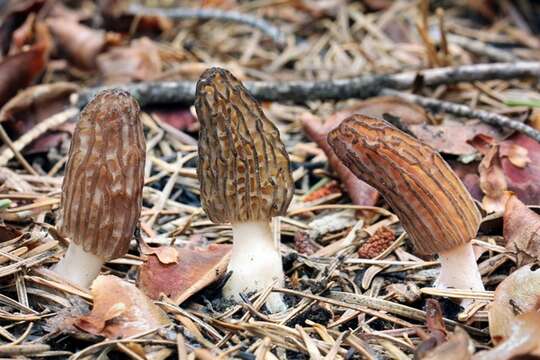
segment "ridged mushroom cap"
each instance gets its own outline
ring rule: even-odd
[[[268,221],[271,217],[285,214],[292,197],[294,187],[289,165],[289,158],[277,128],[264,114],[259,103],[251,96],[243,85],[229,71],[219,68],[210,68],[202,74],[197,84],[195,107],[200,123],[198,176],[200,181],[202,205],[210,219],[217,223],[256,221]]]
[[[126,253],[140,215],[142,203],[142,190],[144,182],[145,143],[138,102],[129,93],[118,90],[106,90],[97,94],[82,111],[71,142],[64,180],[62,185],[61,210],[59,229],[60,233],[68,237],[76,244],[82,246],[84,250],[105,259],[120,257]]]
[[[399,217],[404,228],[409,235],[418,253],[430,254],[448,250],[468,242],[476,235],[481,218],[471,196],[455,173],[435,150],[382,120],[362,115],[355,115],[348,118],[329,134],[328,140],[337,155],[356,176],[377,189]]]

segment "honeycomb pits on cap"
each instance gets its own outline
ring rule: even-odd
[[[264,114],[259,103],[253,98],[239,80],[226,70],[212,67],[202,74],[197,84],[195,106],[200,124],[198,177],[200,181],[202,205],[210,219],[217,223],[231,223],[233,232],[233,249],[229,266],[233,274],[224,287],[224,295],[240,299],[239,294],[262,290],[274,283],[283,286],[284,278],[279,247],[274,243],[269,223],[273,217],[285,214],[293,195],[294,185],[289,166],[289,158],[277,128]],[[272,311],[279,311],[285,308],[280,295],[273,293],[268,297],[267,306]]]

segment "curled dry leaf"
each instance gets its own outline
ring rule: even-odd
[[[54,37],[57,44],[67,56],[73,64],[82,68],[89,69],[95,68],[97,55],[102,52],[110,45],[114,45],[119,43],[120,39],[119,35],[114,33],[107,33],[101,30],[96,30],[73,21],[68,21],[58,18],[48,18],[47,23]]]
[[[540,215],[531,210],[525,205],[515,196],[511,196],[507,202],[504,214],[504,237],[507,243],[505,247],[516,254],[518,267],[536,261],[540,261]]]
[[[447,341],[441,344],[418,359],[427,360],[468,360],[472,358],[472,354],[474,351],[474,346],[469,336],[466,331],[459,327],[457,327],[454,333],[450,334]]]
[[[378,192],[372,187],[356,177],[339,159],[328,144],[326,137],[328,131],[317,123],[314,117],[310,115],[306,115],[301,118],[303,127],[309,137],[318,144],[321,149],[325,152],[330,166],[338,175],[346,189],[353,203],[357,205],[375,205],[378,199]]]
[[[105,83],[125,83],[133,81],[138,81],[153,80],[161,74],[162,64],[158,48],[155,43],[148,38],[144,37],[133,41],[129,47],[116,47],[98,56],[97,61],[97,65],[104,78]]]
[[[540,269],[533,270],[531,264],[518,269],[505,279],[497,286],[494,299],[489,308],[489,326],[491,338],[496,345],[510,337],[513,331],[513,321],[517,314],[539,310],[540,306]]]
[[[189,108],[183,107],[173,107],[169,108],[161,108],[152,112],[152,116],[157,117],[161,121],[168,124],[181,131],[194,132],[198,131],[200,126],[198,121]]]
[[[97,6],[103,17],[105,28],[120,32],[124,32],[133,31],[147,33],[156,33],[165,32],[171,30],[174,24],[168,19],[164,17],[151,15],[136,16],[128,12],[128,8],[131,2],[128,0],[99,0]]]
[[[0,42],[1,52],[3,55],[7,54],[11,46],[14,31],[22,26],[30,14],[38,12],[46,2],[45,0],[24,0],[20,1],[10,1],[7,6],[4,13],[0,19]]]
[[[440,355],[438,349],[439,345],[443,344],[447,339],[447,331],[444,324],[442,311],[439,302],[434,299],[427,299],[426,304],[426,326],[429,331],[430,335],[427,339],[422,341],[417,347],[415,351],[415,359],[423,359],[433,355],[431,354],[436,353]]]
[[[440,152],[455,155],[468,155],[476,152],[475,148],[467,142],[479,134],[486,135],[495,139],[501,139],[503,134],[495,128],[487,124],[476,122],[472,122],[465,124],[455,121],[446,120],[441,125],[431,125],[425,124],[409,126],[410,131],[421,141],[431,146]]]
[[[80,89],[75,83],[57,82],[52,84],[47,84],[32,86],[20,92],[5,105],[0,112],[0,121],[12,137],[16,139],[28,131],[41,121],[59,112],[69,104],[69,96]]]
[[[225,273],[228,263],[232,246],[219,244],[212,244],[205,248],[199,247],[191,249],[189,248],[176,248],[179,259],[178,263],[166,264],[161,263],[156,256],[150,255],[140,269],[138,284],[142,291],[148,295],[151,299],[158,299],[163,295],[171,299],[175,304],[179,305],[198,291],[219,278]]]
[[[509,335],[507,339],[495,348],[489,351],[480,352],[473,357],[474,360],[513,360],[536,359],[540,358],[540,313],[536,311],[531,311],[518,316],[508,325]]]
[[[480,187],[484,195],[482,202],[485,210],[489,213],[503,210],[509,195],[507,191],[507,185],[506,178],[502,169],[498,155],[499,146],[495,145],[488,150],[479,165]]]
[[[509,145],[516,145],[527,150],[528,160],[526,166],[522,167],[516,166],[508,156],[503,156],[500,160],[501,166],[505,174],[508,185],[508,190],[513,191],[524,204],[531,205],[535,205],[540,204],[540,143],[529,137],[520,133],[516,133],[509,138],[501,143],[501,149]]]
[[[155,255],[161,264],[170,264],[178,262],[178,252],[175,248],[171,246],[167,246],[151,247],[146,244],[144,240],[139,240],[139,244],[141,251],[144,255]]]
[[[500,157],[507,157],[511,164],[517,167],[522,168],[526,168],[527,164],[531,162],[531,160],[528,155],[528,150],[520,145],[514,144],[510,144],[503,142],[500,147]]]
[[[77,319],[75,326],[92,334],[104,336],[108,338],[123,338],[137,335],[169,324],[169,320],[165,313],[158,307],[134,285],[127,282],[115,276],[107,275],[97,277],[92,284],[91,290],[94,304],[90,314]]]
[[[28,86],[44,71],[48,56],[48,46],[44,43],[33,46],[27,51],[5,57],[0,64],[0,106],[2,106],[16,94],[19,90]]]

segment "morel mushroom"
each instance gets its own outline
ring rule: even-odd
[[[213,67],[204,72],[197,84],[195,108],[200,122],[198,176],[200,181],[202,205],[210,219],[217,223],[231,223],[233,232],[233,248],[228,269],[233,273],[223,289],[224,295],[240,299],[239,294],[262,290],[276,281],[283,286],[284,277],[278,243],[274,243],[269,223],[271,218],[285,213],[293,195],[293,181],[289,166],[289,159],[277,128],[264,114],[259,104],[229,71]],[[272,292],[266,304],[270,311],[275,312],[286,308],[280,295]]]
[[[419,254],[439,253],[441,268],[438,283],[439,288],[452,288],[476,290],[484,289],[470,240],[476,235],[480,221],[480,215],[470,195],[454,172],[436,151],[412,137],[395,128],[385,121],[361,115],[355,115],[350,117],[328,135],[328,140],[336,153],[355,175],[377,189],[397,214]]]
[[[144,178],[145,146],[139,106],[135,99],[126,92],[117,90],[106,90],[99,93],[85,108],[82,112],[71,142],[64,180],[62,185],[61,210],[58,229],[61,234],[72,240],[64,257],[56,266],[54,270],[68,280],[82,287],[88,287],[97,275],[106,260],[123,256],[127,251],[140,215],[142,200],[142,191]]]

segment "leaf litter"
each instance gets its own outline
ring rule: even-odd
[[[379,97],[335,101],[311,99],[300,103],[264,103],[265,112],[278,127],[290,154],[296,191],[288,216],[282,217],[277,230],[287,281],[284,287],[246,295],[240,304],[220,298],[231,239],[230,227],[211,223],[200,208],[196,150],[198,125],[189,104],[154,105],[142,114],[147,144],[146,182],[140,228],[144,244],[133,240],[128,255],[108,262],[90,292],[68,284],[47,270],[59,260],[69,241],[54,231],[70,134],[78,111],[69,101],[83,88],[104,84],[181,79],[195,81],[203,70],[218,63],[243,80],[273,81],[345,79],[361,75],[394,73],[499,61],[501,52],[518,60],[538,61],[538,20],[533,17],[539,5],[528,1],[495,6],[491,3],[453,4],[440,10],[424,1],[307,2],[245,2],[233,1],[204,1],[205,8],[235,11],[267,19],[290,37],[283,45],[243,23],[214,20],[175,20],[163,15],[137,15],[130,13],[128,1],[70,2],[68,7],[47,1],[10,2],[2,16],[0,74],[1,124],[5,129],[0,198],[0,275],[3,284],[0,294],[0,357],[106,358],[127,357],[135,359],[193,358],[292,359],[376,359],[395,358],[510,359],[519,356],[538,356],[538,217],[534,206],[540,205],[539,143],[528,136],[450,114],[438,113],[399,98]],[[482,228],[474,241],[485,292],[433,288],[439,265],[435,257],[418,257],[393,211],[376,192],[358,179],[331,153],[325,134],[355,112],[384,118],[441,152],[483,207],[484,214],[500,225]],[[535,99],[537,90],[532,81],[515,79],[455,82],[448,80],[435,87],[426,86],[419,71],[413,90],[417,95],[454,102],[538,126],[538,112],[524,107],[510,108],[508,99]],[[262,304],[272,290],[285,294],[289,310],[270,315]],[[172,9],[198,6],[192,2],[163,1],[152,4]],[[466,309],[458,305],[460,299],[475,299]],[[457,40],[460,36],[475,42],[475,48]],[[505,20],[505,27],[492,26],[498,17]]]

